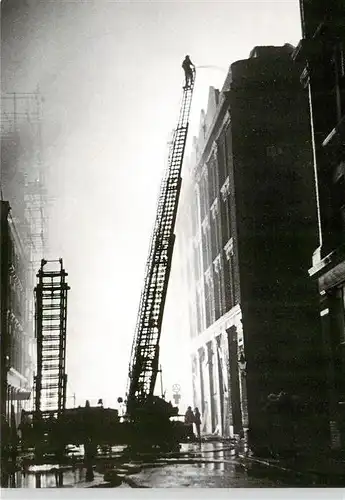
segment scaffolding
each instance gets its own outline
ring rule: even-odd
[[[47,251],[47,210],[48,199],[45,184],[44,167],[41,154],[42,144],[41,130],[42,114],[42,98],[39,91],[31,93],[4,93],[1,97],[1,132],[2,146],[1,198],[10,202],[13,219],[21,235],[28,253],[28,259],[30,263],[33,286],[35,273],[40,264],[41,260]]]
[[[40,413],[52,411],[58,415],[65,409],[67,381],[66,368],[66,337],[67,315],[67,293],[70,288],[66,281],[67,274],[63,267],[63,260],[59,259],[50,261],[42,260],[40,269],[37,275],[38,281],[35,291],[35,329],[37,345],[37,374],[35,378],[35,412]],[[59,269],[55,269],[59,263]]]

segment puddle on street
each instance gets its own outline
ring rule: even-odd
[[[51,488],[72,487],[79,483],[86,482],[87,480],[87,469],[84,467],[61,467],[58,465],[52,467],[49,463],[43,465],[30,467],[28,470],[15,472],[8,475],[4,482],[3,487],[16,488]]]

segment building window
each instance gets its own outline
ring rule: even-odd
[[[334,54],[334,61],[336,86],[337,106],[337,114],[338,122],[340,121],[344,112],[345,106],[344,98],[345,82],[345,61],[344,46],[343,42],[339,42],[335,47]]]
[[[194,273],[196,281],[198,281],[200,278],[200,262],[199,247],[195,242],[192,246],[193,252],[193,259]]]
[[[212,154],[210,158],[208,166],[209,178],[209,197],[210,201],[212,201],[217,197],[218,189],[218,167],[216,153],[217,150],[215,146],[212,153]]]
[[[213,258],[217,255],[218,255],[221,249],[221,224],[218,198],[217,197],[211,207],[212,223],[213,231],[212,252]]]
[[[210,310],[211,324],[215,322],[215,306],[214,289],[213,276],[211,276],[210,283]]]
[[[231,237],[231,218],[229,198],[230,190],[230,186],[229,177],[227,177],[221,189],[221,195],[220,218],[220,222],[222,230],[222,245],[225,245]]]
[[[205,301],[206,323],[206,328],[208,328],[215,320],[214,301],[215,303],[214,294],[214,288],[212,272],[212,268],[209,268],[205,274]]]
[[[220,184],[223,184],[228,175],[228,150],[231,149],[231,143],[230,148],[228,143],[231,139],[231,133],[228,139],[223,133],[222,135],[217,143],[217,149],[216,151],[218,167],[219,179]]]
[[[191,285],[193,282],[193,273],[191,263],[190,253],[189,252],[187,253],[186,251],[186,263],[185,268],[186,276],[187,280],[186,280],[188,285]]]
[[[213,260],[216,256],[218,252],[217,253],[216,238],[216,228],[215,221],[213,216],[212,207],[211,208],[210,226],[210,230],[211,250],[211,259]]]
[[[337,166],[334,171],[333,177],[332,196],[332,200],[334,212],[334,216],[336,221],[336,230],[339,235],[340,239],[340,243],[344,239],[345,227],[345,162],[340,162]]]
[[[207,164],[208,176],[208,187],[207,185],[208,190],[208,194],[209,202],[211,203],[214,199],[214,165],[212,159],[212,157]]]
[[[199,392],[197,389],[198,385],[197,380],[198,382],[198,362],[197,358],[195,354],[193,354],[192,357],[192,378],[193,398],[194,402],[196,402],[200,401]],[[199,402],[198,405],[200,406]]]
[[[212,232],[211,236],[212,242],[212,260],[218,255],[220,251],[222,246],[221,237],[221,225],[219,209],[219,202],[217,197],[211,207],[211,228]]]
[[[210,288],[209,283],[205,282],[205,316],[206,328],[211,324],[210,307]]]
[[[192,197],[191,204],[191,215],[192,235],[194,236],[196,235],[198,228],[198,195],[197,190],[195,190]]]
[[[215,321],[217,321],[221,316],[221,303],[220,288],[219,277],[217,273],[214,273],[214,301]]]
[[[232,237],[224,248],[227,264],[227,271],[226,275],[225,286],[227,301],[229,308],[231,308],[235,305],[236,301],[235,292],[235,264],[234,255],[233,241]]]
[[[202,232],[201,246],[202,250],[203,268],[203,272],[207,267],[207,252],[206,235],[204,229]]]
[[[199,367],[200,381],[200,391],[201,407],[201,411],[203,415],[205,412],[205,397],[204,376],[204,372],[205,354],[205,350],[204,348],[200,348],[199,350],[198,348]]]
[[[218,255],[221,251],[222,245],[222,239],[221,222],[219,210],[217,208],[217,211],[215,217],[215,231],[216,245],[217,253]]]
[[[205,164],[204,166],[201,173],[201,177],[199,182],[200,188],[200,203],[201,219],[203,220],[206,216],[208,212],[209,208],[208,184],[208,180],[207,167]]]
[[[215,291],[214,289],[215,299],[215,318],[216,320],[224,314],[225,310],[224,284],[223,268],[221,255],[219,254],[213,263],[214,267],[214,285]]]
[[[230,182],[229,177],[227,177],[224,182],[221,188],[221,193],[223,201],[224,200],[229,196],[230,192]]]
[[[230,306],[232,307],[234,306],[236,302],[235,297],[235,270],[234,257],[232,253],[228,261],[229,271],[229,278]]]
[[[195,305],[196,323],[197,333],[199,334],[202,332],[203,328],[203,314],[202,303],[201,292],[199,288],[196,290],[195,299]]]
[[[203,304],[204,298],[202,282],[199,282],[196,288],[194,298],[195,299],[193,303],[195,321],[196,327],[198,334],[199,334],[204,330],[205,326],[205,315],[204,302]]]
[[[211,263],[211,257],[212,253],[211,244],[211,234],[210,223],[208,217],[205,217],[205,218],[202,223],[202,249],[203,257],[204,271],[206,271],[210,265]]]

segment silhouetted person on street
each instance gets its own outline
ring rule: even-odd
[[[196,407],[194,411],[194,421],[196,428],[198,440],[199,439],[201,438],[200,432],[201,422],[201,415],[198,408]]]
[[[185,425],[188,427],[187,432],[188,437],[194,440],[195,438],[193,431],[194,415],[193,410],[192,412],[191,406],[188,406],[187,410],[185,414]]]
[[[194,414],[191,408],[191,406],[188,406],[187,410],[185,414],[185,423],[188,424],[193,424],[194,422]]]
[[[189,86],[193,83],[195,68],[194,64],[191,61],[189,55],[186,55],[186,56],[182,64],[182,68],[184,69],[185,73],[185,86]]]

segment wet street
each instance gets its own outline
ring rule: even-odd
[[[87,470],[82,461],[82,450],[75,450],[73,463],[64,465],[52,464],[34,465],[27,463],[22,470],[8,476],[8,488],[59,488],[63,487],[76,488],[112,488],[116,487],[125,488],[238,488],[302,487],[323,486],[314,476],[293,473],[277,465],[254,461],[237,450],[229,443],[216,442],[218,443],[184,444],[179,453],[160,455],[145,454],[129,457],[124,454],[123,449],[113,448],[111,452],[105,455],[99,455],[95,464]]]

